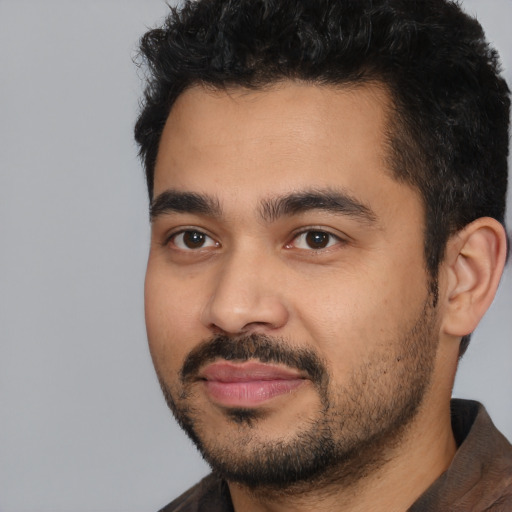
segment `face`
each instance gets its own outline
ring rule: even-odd
[[[287,83],[261,91],[212,91],[196,86],[181,95],[172,109],[161,139],[155,174],[151,245],[145,287],[147,332],[153,361],[167,400],[177,418],[210,463],[228,479],[254,487],[263,485],[284,486],[329,475],[356,475],[379,463],[388,447],[395,445],[420,408],[431,379],[438,337],[436,313],[430,297],[423,250],[424,213],[419,195],[409,187],[394,180],[386,164],[386,117],[388,98],[378,87],[336,88]]]

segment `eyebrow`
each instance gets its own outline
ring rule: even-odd
[[[150,206],[150,219],[151,221],[160,216],[169,213],[186,213],[201,214],[206,216],[217,217],[221,217],[221,210],[219,202],[215,197],[191,192],[184,192],[173,190],[166,190],[157,196],[152,202]]]
[[[350,217],[370,225],[376,223],[377,217],[372,209],[344,191],[329,188],[325,189],[316,189],[294,192],[281,196],[265,199],[260,202],[260,214],[264,221],[269,223],[277,221],[279,218],[303,213],[313,210],[317,210]],[[183,213],[200,214],[206,216],[218,218],[222,217],[222,210],[219,201],[216,197],[201,193],[185,192],[169,189],[158,195],[152,202],[150,206],[150,218],[151,222],[161,215],[169,213]]]
[[[311,210],[318,210],[330,213],[344,215],[350,217],[368,224],[373,224],[377,221],[377,217],[375,213],[369,206],[365,205],[349,194],[341,190],[327,188],[302,191],[275,198],[264,199],[261,203],[261,216],[268,222],[272,222],[283,216],[289,216],[307,212]]]

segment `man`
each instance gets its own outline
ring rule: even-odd
[[[165,508],[169,511],[360,511],[512,511],[512,447],[495,428],[481,404],[450,400],[458,360],[468,346],[470,335],[493,300],[507,256],[507,237],[503,226],[507,180],[509,91],[499,72],[496,53],[486,44],[481,26],[450,1],[371,0],[199,0],[173,12],[162,28],[149,31],[140,46],[149,68],[149,83],[135,133],[147,173],[152,233],[145,289],[147,330],[152,357],[166,399],[175,416],[210,465],[214,473]]]

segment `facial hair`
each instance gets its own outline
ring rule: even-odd
[[[410,327],[390,340],[383,340],[378,349],[353,369],[347,384],[342,387],[334,387],[325,362],[314,350],[295,347],[283,339],[255,334],[241,337],[216,336],[199,344],[186,358],[180,372],[179,385],[171,387],[157,368],[160,383],[166,400],[180,425],[196,445],[206,461],[225,480],[243,485],[254,491],[264,490],[296,493],[331,483],[350,485],[382,466],[386,461],[391,449],[398,445],[404,432],[416,415],[430,384],[437,350],[436,321],[434,298],[430,295],[421,312]],[[222,359],[236,362],[255,361],[282,364],[305,373],[313,384],[319,397],[317,411],[303,411],[306,419],[298,431],[290,424],[290,430],[270,439],[258,435],[258,425],[265,420],[265,412],[258,409],[229,408],[224,411],[227,422],[238,426],[227,443],[225,437],[210,434],[211,427],[203,422],[201,411],[195,405],[194,388],[199,370],[207,364]]]

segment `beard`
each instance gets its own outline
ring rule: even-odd
[[[255,492],[301,493],[320,486],[334,484],[348,486],[376,470],[388,461],[391,453],[418,412],[431,382],[437,348],[435,297],[431,293],[421,312],[401,333],[379,344],[379,348],[356,365],[345,385],[335,386],[327,364],[314,350],[297,348],[283,339],[255,334],[240,337],[216,336],[198,345],[186,358],[180,372],[179,383],[173,386],[167,383],[158,367],[157,374],[166,400],[179,424],[196,445],[203,457],[217,474],[227,481],[243,485]],[[289,426],[289,431],[268,437],[259,432],[259,427],[266,421],[267,413],[263,408],[225,408],[226,431],[214,432],[204,417],[194,390],[199,370],[207,364],[222,359],[236,362],[255,361],[283,364],[307,374],[319,398],[315,409],[303,411],[304,421]]]

